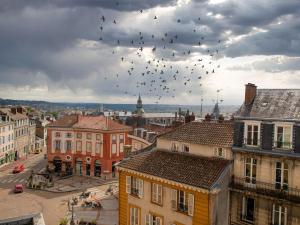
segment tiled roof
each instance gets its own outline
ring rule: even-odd
[[[15,114],[11,112],[9,108],[0,108],[0,116],[1,114],[5,114],[8,115],[12,120],[16,120],[27,119],[29,118],[25,115],[20,113],[15,113]]]
[[[103,116],[87,116],[73,115],[69,115],[71,116],[66,116],[48,125],[48,127],[65,127],[83,129],[95,129],[108,131],[115,130],[123,130],[130,131],[131,129],[130,127],[120,124],[117,122],[110,119],[107,119]]]
[[[183,142],[195,144],[206,145],[212,145],[222,147],[231,147],[233,143],[233,126],[232,122],[228,121],[219,122],[215,121],[207,122],[209,121],[204,121],[200,122],[196,121],[195,122],[191,122],[179,127],[174,130],[167,133],[161,136],[160,138],[165,139]]]
[[[247,107],[244,103],[241,107],[235,114],[235,117],[261,118],[287,119],[300,119],[300,89],[257,89],[256,95],[254,100],[252,104]]]
[[[224,170],[230,163],[230,161],[224,159],[203,157],[204,156],[198,156],[186,153],[173,152],[164,150],[155,150],[138,154],[129,159],[122,161],[119,165],[120,168],[124,168],[132,170],[154,176],[192,186],[206,189],[210,189],[218,179]]]

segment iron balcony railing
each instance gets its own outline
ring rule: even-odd
[[[243,190],[253,192],[260,195],[263,195],[272,197],[291,201],[291,202],[300,203],[300,189],[294,188],[289,187],[285,185],[281,185],[269,183],[258,181],[252,182],[245,178],[241,178],[233,176],[232,178],[231,185],[230,185],[232,189],[239,190]]]

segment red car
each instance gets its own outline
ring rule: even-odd
[[[22,164],[17,165],[14,169],[13,172],[14,173],[19,173],[23,171],[24,171],[24,165]]]
[[[23,185],[21,184],[16,184],[14,189],[14,193],[22,193],[23,191]]]

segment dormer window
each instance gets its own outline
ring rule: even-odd
[[[183,144],[182,147],[182,152],[189,152],[189,149],[190,151],[189,145],[185,144]]]
[[[178,151],[178,145],[174,142],[172,142],[171,150],[174,151]]]
[[[291,149],[292,147],[292,126],[290,125],[276,125],[275,128],[275,140],[274,147],[280,149]]]
[[[260,127],[259,123],[250,123],[252,124],[247,123],[245,124],[246,128],[245,141],[245,145],[250,146],[257,146],[259,145],[259,141]]]

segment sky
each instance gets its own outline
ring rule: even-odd
[[[255,83],[260,88],[300,88],[300,0],[258,0],[254,1],[226,0],[122,0],[115,1],[99,0],[0,0],[0,98],[65,102],[135,103],[140,92],[144,103],[179,104],[199,105],[202,99],[205,104],[212,104],[218,96],[227,105],[240,105],[243,101],[245,83]]]

